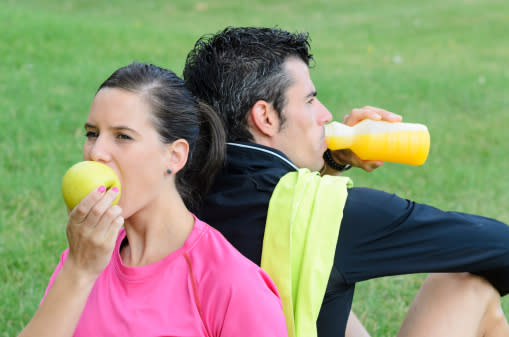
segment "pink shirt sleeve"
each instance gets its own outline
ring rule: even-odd
[[[204,235],[196,246],[189,250],[189,262],[192,266],[191,277],[195,279],[198,290],[198,305],[203,312],[203,322],[211,337],[288,337],[281,300],[275,285],[266,272],[245,257],[228,242],[218,231],[202,223]],[[200,225],[200,221],[197,221],[196,227]]]
[[[49,282],[47,286],[43,297],[40,302],[40,304],[42,304],[53,284],[60,270],[61,270],[66,259],[68,254],[68,249],[66,249],[61,255],[60,261],[59,262],[50,278]]]
[[[265,272],[259,269],[257,275],[247,273],[236,283],[236,288],[232,289],[230,300],[228,304],[228,308],[225,314],[223,327],[220,336],[223,337],[230,337],[239,336],[239,332],[244,337],[288,337],[286,325],[281,302],[275,286],[272,281]]]
[[[248,337],[287,337],[286,325],[280,298],[273,282],[263,270],[248,260],[230,259],[232,255],[225,255],[225,260],[222,268],[215,268],[209,264],[209,271],[203,279],[198,279],[201,306],[203,310],[204,322],[211,337],[235,337],[239,336]],[[199,268],[200,260],[194,266]]]

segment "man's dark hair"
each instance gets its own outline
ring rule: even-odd
[[[220,115],[226,129],[228,141],[248,141],[254,140],[247,126],[247,114],[253,105],[260,99],[271,103],[277,112],[282,125],[284,121],[282,110],[286,104],[285,99],[286,91],[293,81],[283,69],[283,64],[288,58],[295,57],[302,60],[307,66],[314,57],[310,53],[309,37],[307,33],[291,33],[278,28],[240,27],[229,27],[213,35],[204,35],[199,39],[187,57],[183,75],[186,85],[192,93],[212,106]]]

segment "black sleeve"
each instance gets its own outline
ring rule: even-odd
[[[493,219],[471,214],[443,211],[431,206],[403,199],[393,194],[366,188],[351,188],[345,205],[335,258],[335,265],[340,271],[347,282],[355,282],[382,276],[427,272],[470,272],[486,277],[503,295],[509,291],[509,227],[505,224]]]

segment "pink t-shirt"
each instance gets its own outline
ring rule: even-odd
[[[112,258],[109,264],[96,280],[74,334],[79,337],[102,336],[199,336],[218,337],[237,336],[276,337],[287,336],[286,327],[280,299],[275,286],[266,273],[256,265],[243,256],[218,232],[197,218],[194,227],[184,246],[156,263],[139,267],[130,267],[123,264],[119,254],[120,245],[126,234],[124,228],[120,231]],[[61,260],[51,278],[46,293],[50,290],[56,276],[67,258],[68,249],[61,255]]]

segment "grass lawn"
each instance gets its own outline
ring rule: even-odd
[[[421,167],[390,164],[369,174],[354,169],[348,172],[357,186],[368,186],[382,189],[445,209],[477,213],[509,222],[509,179],[504,178],[509,169],[507,133],[509,122],[509,33],[509,3],[505,0],[458,0],[400,1],[334,0],[277,2],[265,0],[200,2],[181,0],[121,1],[121,6],[102,1],[4,0],[0,3],[0,277],[0,336],[15,336],[36,310],[50,275],[66,245],[65,230],[66,214],[60,190],[61,179],[67,167],[81,159],[81,147],[84,139],[83,124],[97,86],[114,70],[135,60],[157,64],[181,73],[186,54],[201,34],[215,32],[229,25],[279,26],[291,31],[310,31],[316,63],[312,75],[321,100],[339,120],[353,108],[366,105],[379,106],[403,115],[406,121],[427,124],[431,134],[431,149],[428,161]],[[394,336],[424,275],[409,275],[378,279],[358,284],[353,308],[373,336]],[[509,314],[509,302],[503,299],[504,310]]]

